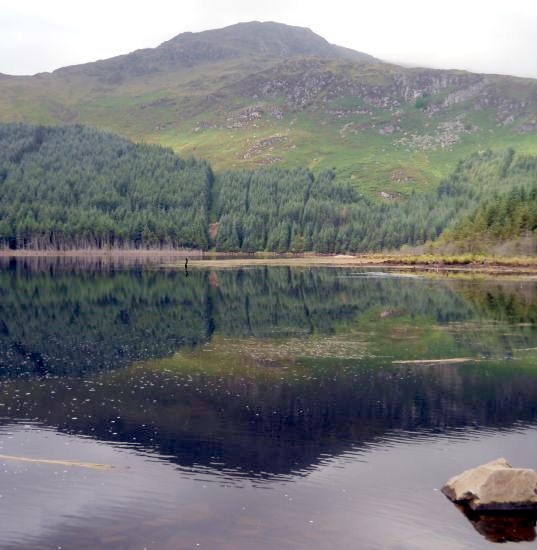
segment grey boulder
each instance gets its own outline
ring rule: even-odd
[[[534,469],[513,468],[504,458],[500,458],[475,468],[467,470],[449,479],[443,487],[442,492],[452,501],[468,505],[473,510],[532,510],[537,509],[537,473]]]

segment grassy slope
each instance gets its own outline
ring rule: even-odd
[[[346,124],[353,122],[351,118],[334,123],[318,115],[301,114],[286,121],[269,122],[261,126],[239,130],[212,129],[195,132],[169,132],[147,136],[150,141],[172,147],[183,155],[188,154],[210,159],[216,170],[264,165],[277,157],[287,167],[307,166],[315,172],[332,167],[339,177],[352,182],[365,194],[376,198],[381,191],[404,194],[434,188],[440,179],[452,171],[459,159],[467,156],[470,151],[489,149],[502,150],[506,147],[514,147],[519,153],[537,154],[537,140],[534,134],[526,135],[514,133],[509,129],[499,128],[491,132],[487,127],[480,132],[466,137],[459,143],[450,148],[430,151],[410,150],[392,144],[399,136],[383,136],[372,130],[356,135],[341,135],[341,128]],[[282,143],[276,144],[245,160],[241,158],[254,145],[275,135],[284,135],[287,139]],[[403,130],[400,135],[413,130],[409,121],[409,130]]]

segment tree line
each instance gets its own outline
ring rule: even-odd
[[[208,163],[191,159],[183,160],[168,149],[142,144],[135,144],[114,135],[79,126],[53,127],[6,124],[0,126],[0,246],[14,248],[50,249],[122,247],[207,247],[207,204],[213,177]]]
[[[500,239],[524,231],[532,231],[537,225],[537,219],[531,187],[537,178],[537,157],[517,156],[513,151],[476,153],[461,161],[452,174],[443,180],[436,190],[412,194],[398,201],[382,202],[365,198],[354,185],[336,179],[333,170],[314,174],[306,168],[286,169],[277,167],[225,172],[215,177],[208,162],[180,158],[169,149],[147,144],[135,144],[117,136],[80,126],[50,127],[3,123],[0,127],[0,247],[13,249],[162,248],[190,248],[251,253],[256,251],[336,253],[378,251],[434,241],[448,228],[447,239],[460,238],[487,230]],[[211,221],[215,231],[208,231]]]
[[[435,191],[421,193],[415,192],[403,200],[387,203],[376,202],[362,196],[355,187],[336,180],[333,171],[323,172],[316,176],[306,169],[285,170],[280,168],[270,168],[253,171],[228,172],[219,176],[216,217],[219,221],[216,249],[248,252],[259,250],[282,252],[314,251],[324,253],[363,252],[398,248],[404,245],[417,245],[436,240],[445,231],[470,216],[493,196],[499,201],[517,196],[523,205],[528,197],[523,190],[531,186],[537,178],[537,157],[516,157],[513,149],[498,153],[487,151],[474,154],[459,162],[453,173],[443,180]],[[489,211],[489,217],[495,221],[497,227],[508,224],[511,229],[497,230],[498,237],[530,227],[537,221],[529,205],[519,217],[524,221],[512,224],[501,210]]]
[[[444,235],[445,240],[457,243],[463,248],[473,248],[508,241],[512,241],[522,236],[530,237],[535,245],[537,241],[537,157],[523,157],[515,162],[509,175],[510,181],[509,190],[502,193],[496,191],[482,201],[472,213],[458,221],[451,230]]]

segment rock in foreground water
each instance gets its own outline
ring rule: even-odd
[[[443,493],[453,501],[466,503],[472,510],[514,510],[537,509],[537,472],[532,469],[513,468],[505,459],[501,458],[475,468],[467,470],[449,479],[442,489]]]

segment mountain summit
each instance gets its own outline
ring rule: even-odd
[[[164,49],[182,53],[187,58],[194,52],[200,52],[199,59],[204,59],[204,52],[218,52],[219,57],[224,58],[259,57],[273,60],[278,58],[283,59],[296,56],[313,56],[336,59],[341,58],[365,63],[378,61],[373,57],[364,53],[332,45],[308,28],[292,26],[274,22],[254,22],[240,23],[219,29],[195,33],[183,33],[160,45],[158,49]]]
[[[368,63],[379,62],[373,57],[361,52],[329,44],[326,40],[309,29],[270,22],[249,22],[237,24],[223,28],[195,33],[188,32],[180,34],[155,48],[144,49],[105,60],[58,69],[53,74],[62,77],[71,77],[79,75],[95,78],[104,84],[119,85],[131,79],[151,77],[160,73],[182,72],[209,64],[219,64],[223,70],[225,64],[233,63],[236,71],[238,63],[251,70],[297,57],[316,57],[325,59],[348,60],[358,63]]]

